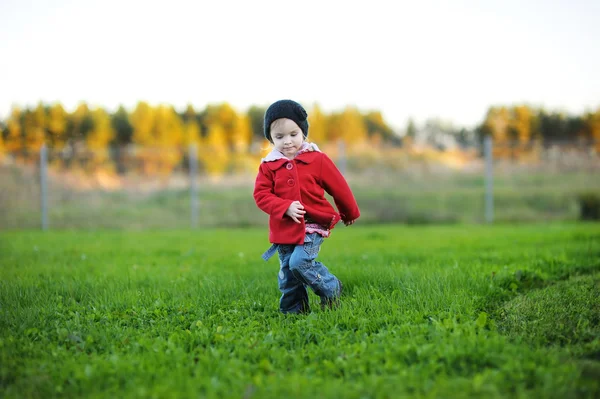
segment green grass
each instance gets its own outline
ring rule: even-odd
[[[321,312],[316,295],[310,294],[314,312],[305,316],[286,316],[278,313],[277,261],[263,262],[259,256],[268,246],[265,229],[215,229],[198,231],[92,232],[4,232],[0,236],[0,397],[230,397],[234,398],[329,397],[342,398],[397,397],[518,397],[545,398],[596,397],[600,396],[600,224],[556,224],[467,226],[339,226],[325,242],[319,258],[344,281],[344,295],[340,309]]]

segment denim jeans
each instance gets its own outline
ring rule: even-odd
[[[315,294],[319,296],[323,305],[340,296],[340,283],[336,276],[329,272],[327,268],[320,262],[316,261],[323,239],[320,234],[307,234],[303,245],[295,245],[275,244],[263,255],[263,259],[268,260],[277,249],[279,254],[280,268],[278,276],[279,288],[282,294],[280,301],[280,310],[284,313],[304,313],[310,311],[307,287],[311,288]]]

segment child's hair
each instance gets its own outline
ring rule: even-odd
[[[269,142],[273,143],[270,131],[272,122],[278,119],[285,118],[293,120],[300,128],[302,130],[304,139],[306,140],[308,136],[308,129],[309,125],[307,119],[308,115],[306,111],[302,106],[302,105],[292,100],[279,100],[269,106],[264,115],[264,133],[265,137]]]

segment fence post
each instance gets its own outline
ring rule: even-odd
[[[197,176],[198,172],[197,147],[196,144],[191,144],[189,147],[189,162],[190,184],[190,200],[191,222],[191,228],[193,229],[197,228],[199,211],[198,188]]]
[[[485,221],[488,223],[492,223],[494,218],[493,185],[493,168],[492,139],[489,135],[484,138],[485,169]]]
[[[47,173],[47,165],[48,159],[47,148],[45,144],[43,144],[40,150],[40,184],[41,216],[41,226],[44,231],[48,229],[48,196]]]
[[[339,162],[338,160],[340,172],[344,175],[346,174],[346,160],[345,145],[345,141],[341,138],[338,142]]]

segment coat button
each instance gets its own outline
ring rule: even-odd
[[[288,183],[289,186],[293,186],[294,184],[294,179],[288,179],[287,183]]]
[[[289,170],[291,170],[293,167],[292,163],[287,163],[286,168]]]

